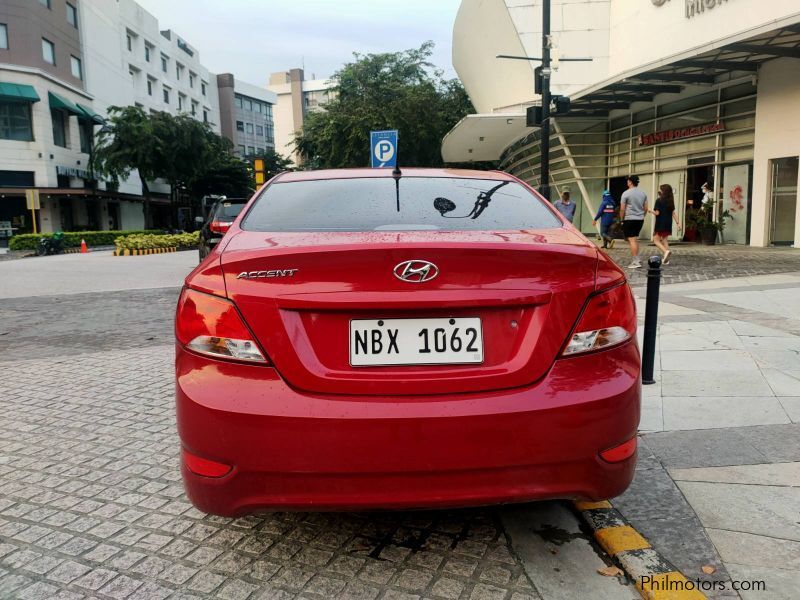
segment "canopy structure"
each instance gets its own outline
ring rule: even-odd
[[[85,114],[76,104],[61,96],[52,92],[48,92],[49,104],[51,109],[60,109],[79,117],[85,118]]]
[[[105,120],[102,116],[95,112],[90,108],[83,105],[79,103],[76,103],[77,108],[81,110],[84,113],[83,118],[92,121],[97,124],[101,125],[105,123]]]
[[[0,82],[0,98],[6,101],[27,102],[33,103],[41,100],[33,86],[13,83]]]

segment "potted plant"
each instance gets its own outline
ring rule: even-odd
[[[687,216],[687,228],[694,228],[699,234],[701,243],[705,245],[712,245],[716,244],[718,234],[724,230],[725,225],[725,221],[730,215],[728,210],[723,211],[715,220],[713,215],[714,211],[714,200],[708,200],[697,210]]]

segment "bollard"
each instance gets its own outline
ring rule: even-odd
[[[654,384],[654,363],[658,316],[658,307],[661,272],[661,256],[651,256],[648,261],[647,287],[644,326],[642,364],[642,384],[647,385]]]

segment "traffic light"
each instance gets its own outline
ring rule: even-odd
[[[254,180],[257,188],[264,184],[266,181],[265,163],[263,159],[257,158],[253,160]]]

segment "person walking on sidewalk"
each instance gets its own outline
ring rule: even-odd
[[[629,175],[627,179],[627,190],[621,195],[620,216],[623,223],[623,232],[630,249],[632,260],[628,268],[641,268],[639,253],[638,237],[641,231],[647,211],[647,194],[638,187],[639,179],[638,175]]]
[[[555,208],[571,223],[573,222],[576,209],[576,204],[570,200],[570,193],[566,191],[561,194],[561,200],[555,204]]]
[[[669,245],[668,239],[672,232],[672,222],[674,221],[679,231],[682,229],[675,211],[675,205],[672,187],[668,184],[662,184],[659,188],[658,193],[658,197],[654,205],[654,209],[649,211],[655,216],[655,222],[653,238],[654,243],[663,253],[663,265],[669,264],[671,252]]]
[[[599,209],[593,220],[593,226],[597,226],[597,221],[600,220],[600,232],[603,243],[603,248],[606,249],[610,247],[613,249],[614,241],[610,234],[610,228],[614,222],[616,211],[616,203],[608,190],[604,190],[602,200]]]

